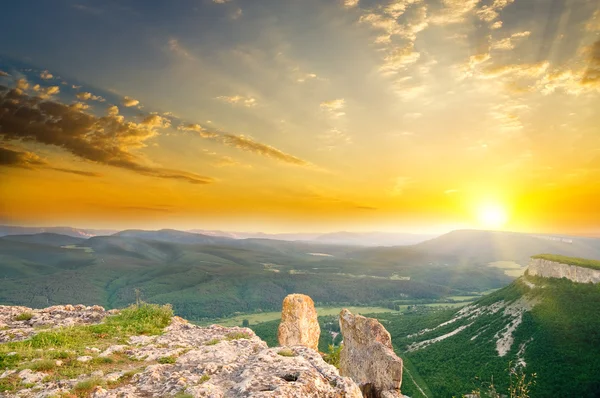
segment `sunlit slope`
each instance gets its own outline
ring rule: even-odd
[[[506,287],[460,310],[424,315],[380,316],[391,334],[396,349],[414,365],[419,375],[436,397],[460,396],[492,381],[500,393],[507,393],[509,364],[527,373],[537,375],[536,385],[532,387],[532,397],[595,397],[600,396],[600,285],[578,284],[565,279],[554,279],[523,276]],[[408,387],[407,394],[414,397],[422,396],[416,389]]]

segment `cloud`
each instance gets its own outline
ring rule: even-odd
[[[359,4],[359,0],[343,0],[343,3],[344,7],[350,8],[355,7]]]
[[[420,53],[415,51],[413,43],[410,43],[403,47],[397,47],[392,49],[384,59],[384,64],[380,67],[380,71],[385,75],[393,75],[404,69],[418,61],[420,57]]]
[[[4,77],[9,76],[11,75],[9,74],[8,73],[1,70],[0,71],[0,77]]]
[[[41,79],[48,80],[53,78],[53,76],[48,70],[44,70],[40,75]]]
[[[490,27],[492,29],[498,29],[502,27],[503,23],[502,21],[497,21],[493,23]]]
[[[281,151],[271,146],[257,142],[250,138],[242,135],[224,134],[215,137],[227,145],[246,151],[251,152],[275,159],[287,163],[303,166],[309,165],[308,162],[294,156]]]
[[[74,110],[85,110],[89,108],[89,105],[86,104],[81,102],[73,102],[69,107]]]
[[[198,124],[192,123],[179,125],[177,129],[181,131],[192,131],[197,133],[200,137],[213,140],[232,147],[264,156],[288,163],[303,166],[310,165],[307,161],[286,153],[266,144],[263,144],[255,141],[251,138],[243,135],[237,135],[229,133],[223,133],[207,130]]]
[[[193,59],[192,55],[189,52],[183,45],[182,46],[178,40],[179,39],[171,38],[168,43],[169,47],[169,50],[175,54],[181,57],[189,59]]]
[[[123,99],[123,105],[126,107],[130,107],[137,106],[140,102],[137,100],[127,96],[126,95]]]
[[[77,98],[83,101],[90,100],[90,99],[95,101],[104,102],[105,100],[103,97],[94,95],[92,93],[88,92],[80,92],[76,94]]]
[[[16,81],[16,88],[19,90],[26,90],[29,88],[29,84],[25,78],[21,78]]]
[[[246,97],[238,95],[234,95],[236,96],[220,96],[215,99],[217,99],[232,105],[242,105],[246,107],[252,107],[256,105],[256,99],[252,97]]]
[[[323,143],[325,150],[331,150],[343,146],[347,145],[352,144],[352,138],[346,133],[336,128],[334,128],[319,136],[319,138]]]
[[[54,95],[59,94],[60,90],[59,86],[56,86],[42,87],[38,84],[35,84],[32,89],[36,92],[39,93],[38,96],[43,99],[46,99]]]
[[[234,20],[236,20],[240,18],[243,14],[243,13],[242,9],[238,7],[230,14],[230,18]]]
[[[525,38],[530,36],[531,32],[527,31],[523,31],[525,32],[520,32],[512,34],[511,36],[492,43],[491,46],[492,49],[503,50],[509,50],[514,49],[516,45],[514,42],[516,39],[520,39]]]
[[[482,8],[476,11],[477,16],[482,20],[487,22],[491,22],[495,20],[499,16],[499,12],[503,9],[508,5],[514,2],[514,0],[494,0],[492,4],[483,6]]]
[[[31,141],[60,148],[80,158],[97,163],[117,167],[148,176],[171,179],[175,179],[197,184],[205,184],[215,181],[210,178],[187,172],[144,165],[139,157],[131,151],[145,146],[145,142],[158,134],[157,129],[165,126],[161,119],[160,123],[152,114],[140,123],[127,122],[111,108],[106,116],[98,117],[55,101],[29,96],[16,89],[1,88],[0,93],[0,137],[5,140]]]
[[[469,14],[474,10],[479,2],[479,0],[442,0],[443,7],[441,11],[433,15],[429,18],[429,22],[439,25],[446,25],[464,22]]]
[[[444,194],[449,195],[460,192],[459,190],[455,189],[449,189],[444,191]]]
[[[586,24],[586,30],[590,31],[591,32],[595,32],[600,31],[600,9],[598,9],[594,12],[593,16],[590,19]]]
[[[295,80],[299,83],[303,83],[307,81],[308,80],[316,79],[317,77],[317,75],[313,73],[307,73],[296,79],[298,80]]]
[[[404,118],[407,119],[417,119],[422,117],[423,116],[422,113],[419,113],[416,112],[412,113],[408,113],[404,114]]]
[[[214,2],[212,3],[223,4],[227,2],[232,1],[230,0],[211,0]]]
[[[543,75],[549,68],[549,61],[542,61],[537,63],[523,64],[510,64],[499,66],[491,65],[482,69],[482,75],[488,78],[494,78],[506,75],[515,75],[519,77],[534,78]]]
[[[219,134],[205,130],[201,125],[193,123],[189,123],[191,124],[180,125],[176,128],[181,131],[192,131],[196,132],[203,138],[215,138],[219,136]]]
[[[45,162],[38,156],[31,152],[23,151],[17,151],[0,146],[0,166],[7,166],[27,168],[36,168],[34,167],[45,165]]]
[[[333,100],[325,101],[320,103],[320,108],[325,111],[329,113],[331,116],[336,118],[345,115],[345,112],[340,111],[345,107],[345,99],[335,99]]]
[[[12,149],[0,146],[0,166],[11,167],[15,167],[29,169],[45,168],[61,172],[93,177],[97,177],[101,174],[79,170],[53,167],[49,166],[48,163],[43,160],[37,155],[32,152]]]
[[[581,81],[581,85],[589,86],[600,87],[600,39],[593,44],[587,48],[585,52],[588,54],[588,65],[586,70]]]

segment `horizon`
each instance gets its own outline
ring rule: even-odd
[[[6,21],[0,27],[0,225],[82,225],[95,229],[201,229],[274,233],[361,231],[442,233],[457,229],[485,229],[544,234],[600,236],[600,135],[600,8],[595,0],[564,2],[497,0],[375,0],[297,1],[184,0],[174,3],[135,0],[127,3],[65,0],[51,3],[26,0],[5,4]]]

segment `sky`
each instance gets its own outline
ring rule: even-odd
[[[0,19],[0,223],[16,225],[67,225],[92,228],[199,228],[273,232],[366,231],[442,232],[457,228],[485,228],[547,233],[600,234],[600,2],[596,0],[236,0],[121,1],[59,0],[48,2],[22,0],[3,3]]]

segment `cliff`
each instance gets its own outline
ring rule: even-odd
[[[584,262],[579,259],[572,259],[568,257],[544,255],[531,257],[527,273],[532,276],[538,276],[550,278],[566,278],[574,282],[583,283],[600,283],[600,269],[596,269],[586,265],[589,263]],[[593,265],[595,262],[588,262]]]
[[[24,307],[0,306],[0,397],[40,397],[71,396],[99,398],[120,397],[221,397],[302,397],[358,398],[362,396],[359,387],[350,378],[341,376],[335,367],[325,362],[317,351],[303,346],[278,347],[270,348],[248,328],[212,326],[199,327],[173,315],[169,306],[146,305],[108,312],[98,306],[91,307],[66,305],[37,310]]]

